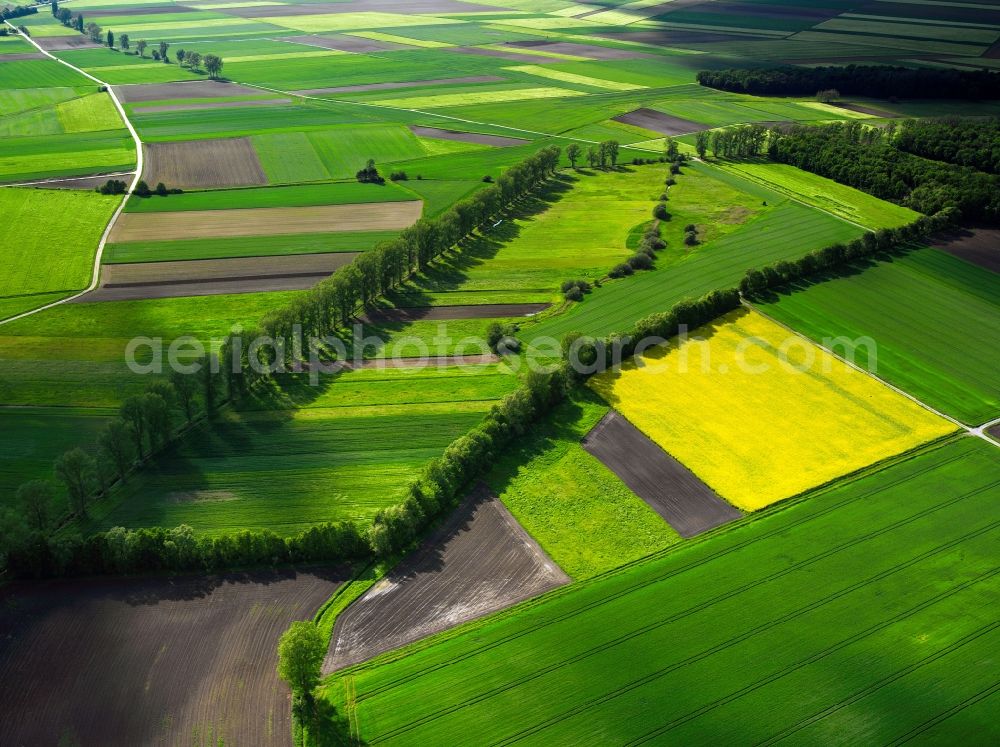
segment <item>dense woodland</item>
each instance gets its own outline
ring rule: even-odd
[[[951,117],[943,119],[906,121],[899,129],[893,143],[898,149],[923,157],[969,167],[995,174],[1000,174],[1000,118],[965,118]]]
[[[762,69],[729,69],[698,72],[697,79],[701,85],[726,91],[760,95],[812,95],[823,90],[835,89],[843,94],[884,98],[940,98],[977,100],[1000,98],[1000,73],[983,70],[960,71],[956,70],[876,66],[849,65],[845,66],[823,66],[811,68],[787,66]]]
[[[996,222],[1000,219],[1000,178],[968,167],[942,163],[917,156],[895,147],[885,130],[852,122],[817,126],[799,126],[771,129],[768,152],[772,160],[792,165],[854,187],[880,198],[899,202],[929,216],[949,207],[957,208],[966,219]]]

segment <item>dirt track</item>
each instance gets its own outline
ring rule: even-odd
[[[522,139],[478,133],[455,131],[423,126],[410,125],[409,129],[418,136],[499,147],[509,147],[523,145],[530,141]]]
[[[481,484],[440,528],[414,553],[339,616],[323,671],[328,673],[509,606],[568,582],[569,578],[543,552],[486,486]]]
[[[123,213],[114,228],[110,242],[142,241],[154,235],[157,240],[193,238],[252,236],[349,231],[401,230],[419,219],[422,210],[422,201],[278,208],[263,208],[152,213]]]
[[[1000,229],[978,228],[960,229],[953,232],[936,237],[931,245],[955,256],[995,272],[1000,272]]]
[[[308,619],[345,579],[344,571],[290,571],[172,579],[72,580],[9,587],[0,592],[0,713],[0,745],[142,745],[163,744],[290,745],[290,712],[287,691],[275,674],[277,640],[292,619]]]
[[[664,135],[675,136],[710,129],[707,125],[702,124],[665,114],[658,111],[646,108],[642,108],[611,118],[616,121],[635,126]]]
[[[268,181],[252,143],[249,137],[240,137],[189,141],[144,144],[145,162],[143,177],[151,187],[161,182],[170,187],[191,188],[248,186],[266,185]]]
[[[431,321],[444,320],[506,318],[532,315],[548,308],[550,304],[540,303],[527,303],[523,304],[489,304],[398,308],[375,310],[369,311],[361,320],[373,324],[406,322],[427,320]]]
[[[583,448],[612,470],[632,491],[646,502],[683,537],[690,537],[740,517],[742,513],[719,497],[683,465],[660,448],[617,412],[611,410],[582,441]]]
[[[142,299],[304,289],[311,287],[354,259],[358,254],[345,252],[282,256],[113,264],[103,265],[100,288],[83,296],[77,302],[87,302]]]

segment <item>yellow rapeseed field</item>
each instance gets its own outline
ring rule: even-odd
[[[687,466],[728,501],[750,512],[956,430],[955,426],[756,312],[739,310],[693,333],[689,339],[649,350],[641,367],[631,365],[593,377],[590,385],[644,433]]]

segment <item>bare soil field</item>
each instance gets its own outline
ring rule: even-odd
[[[495,304],[394,308],[369,311],[362,320],[369,323],[404,322],[427,320],[431,321],[446,320],[504,318],[533,315],[549,307],[548,303],[526,303],[522,304]]]
[[[193,103],[183,104],[157,105],[134,107],[132,111],[136,114],[176,111],[203,110],[276,105],[291,104],[293,99],[285,98],[272,98],[267,99],[219,102]]]
[[[144,179],[151,185],[162,182],[170,187],[191,188],[267,185],[268,181],[249,137],[219,139],[143,144],[146,163],[143,174]]]
[[[106,183],[109,179],[113,179],[122,181],[129,182],[133,176],[132,172],[122,174],[106,174],[91,176],[72,178],[40,181],[29,185],[39,189],[84,189],[88,190],[93,189]]]
[[[980,228],[964,228],[937,236],[931,245],[967,261],[978,265],[994,272],[1000,273],[1000,229]]]
[[[267,571],[210,577],[74,580],[12,585],[0,591],[0,714],[0,745],[143,745],[162,744],[291,745],[289,698],[275,671],[277,639],[291,621],[309,618],[346,578],[346,571],[339,570]]]
[[[477,133],[448,130],[431,127],[410,125],[409,129],[417,136],[500,147],[511,147],[525,144],[529,141],[523,139]]]
[[[31,60],[42,59],[48,59],[45,55],[39,52],[32,53],[17,53],[0,55],[0,64],[5,62]]]
[[[656,445],[619,413],[611,410],[590,432],[582,441],[583,448],[598,459],[613,472],[637,495],[645,501],[683,537],[690,537],[741,517],[742,513],[721,498],[683,465]]]
[[[517,47],[561,54],[579,56],[599,60],[656,59],[656,55],[635,51],[567,42],[536,41],[535,40],[507,42],[506,46]],[[607,9],[595,9],[595,12],[602,12]]]
[[[145,240],[152,235],[161,240],[196,238],[254,236],[349,231],[401,230],[421,218],[422,201],[415,201],[298,207],[239,209],[152,213],[123,213],[119,218],[109,239],[112,243]]]
[[[853,103],[836,103],[835,106],[847,110],[870,115],[882,118],[898,118],[900,115],[868,105]]]
[[[506,79],[496,76],[483,75],[485,76],[475,76],[403,82],[389,82],[299,90],[294,93],[306,95],[311,95],[329,93],[345,93],[384,90],[390,90],[441,85],[454,85],[495,82],[502,82]]]
[[[103,45],[92,42],[90,39],[81,35],[75,35],[73,36],[39,37],[34,37],[34,41],[43,49],[47,51],[62,51],[86,48],[97,48]]]
[[[125,104],[174,99],[215,98],[255,95],[261,95],[261,90],[223,81],[202,80],[156,84],[134,84],[115,86],[115,91]]]
[[[412,49],[410,46],[389,42],[372,40],[363,38],[344,35],[334,34],[330,35],[306,35],[280,38],[279,40],[293,43],[302,44],[351,53],[363,53]]]
[[[1000,442],[1000,423],[990,428],[986,431],[992,438],[999,442]]]
[[[485,485],[480,484],[444,524],[425,541],[419,549],[344,611],[337,620],[331,646],[323,667],[324,673],[328,673],[509,606],[566,583],[570,580],[547,556]]]
[[[671,136],[687,134],[709,129],[709,126],[669,115],[658,111],[646,108],[642,108],[611,118],[616,121],[635,126],[661,134]]]

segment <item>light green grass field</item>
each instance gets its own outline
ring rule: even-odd
[[[850,352],[859,366],[874,368],[875,374],[966,424],[975,425],[1000,417],[1000,379],[996,375],[1000,362],[1000,349],[988,342],[1000,339],[1000,283],[996,274],[934,249],[920,249],[842,278],[822,282],[791,293],[781,292],[772,303],[761,304],[761,310],[816,340],[839,338],[844,344],[837,352]]]
[[[525,740],[556,745],[602,740],[690,743],[710,735],[721,742],[763,742],[781,737],[814,744],[835,733],[840,738],[887,743],[911,734],[997,736],[996,722],[983,720],[976,693],[995,693],[990,653],[1000,642],[992,606],[1000,591],[993,548],[1000,537],[1000,527],[989,508],[998,498],[995,449],[978,439],[963,439],[866,477],[833,488],[607,576],[551,593],[548,597],[382,657],[329,678],[322,692],[358,738],[368,743],[422,744],[455,742],[474,730],[478,742]]]
[[[99,173],[115,173],[135,168],[135,147],[133,142],[123,130],[68,134],[53,134],[7,138],[5,142],[6,150],[0,154],[0,181],[15,183],[65,176],[72,176]]]
[[[120,198],[87,192],[6,188],[0,190],[0,211],[4,224],[4,271],[0,287],[0,297],[30,296],[36,294],[59,292],[69,293],[87,287],[91,279],[93,262],[99,240]]]
[[[60,103],[56,107],[59,120],[65,133],[87,132],[124,129],[123,123],[109,96],[103,93],[99,93],[74,99]]]

